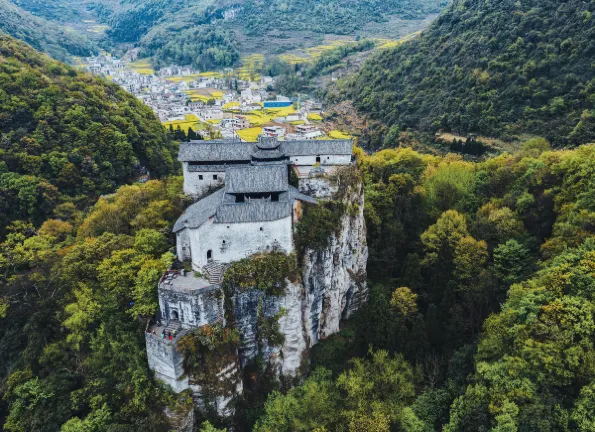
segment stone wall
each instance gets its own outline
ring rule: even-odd
[[[180,323],[183,328],[193,328],[200,327],[207,324],[212,324],[224,321],[223,306],[220,290],[218,284],[213,286],[190,291],[183,291],[163,288],[163,286],[158,289],[160,309],[163,319],[167,321],[175,319],[173,312],[177,313]]]
[[[178,393],[189,388],[189,384],[188,379],[184,372],[183,365],[183,358],[177,351],[174,343],[169,342],[168,340],[162,339],[160,335],[154,335],[149,332],[145,333],[147,354],[149,366],[155,373],[155,377],[172,387],[173,390]]]

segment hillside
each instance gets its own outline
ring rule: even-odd
[[[94,48],[87,38],[68,30],[63,27],[39,17],[37,17],[16,5],[9,0],[0,0],[0,31],[26,42],[36,49],[46,53],[59,60],[67,60],[72,55],[81,56],[88,55],[92,52]]]
[[[158,177],[174,173],[174,147],[169,141],[163,128],[149,108],[115,85],[76,71],[35,51],[25,44],[7,36],[0,36],[0,160],[0,237],[4,234],[6,226],[17,220],[38,225],[55,212],[73,212],[77,207],[81,209],[95,201],[99,195],[113,192],[118,185],[131,182],[146,170]]]
[[[318,0],[261,2],[251,0],[214,2],[210,0],[199,4],[186,0],[163,0],[159,2],[135,0],[124,3],[109,1],[95,1],[91,6],[103,22],[111,27],[108,33],[114,42],[131,42],[140,45],[142,56],[154,56],[156,64],[172,61],[182,64],[210,64],[216,66],[229,66],[238,61],[237,51],[243,53],[252,52],[279,53],[293,49],[322,43],[327,36],[398,37],[421,28],[427,15],[438,13],[447,4],[447,0],[415,0],[365,1],[322,1]]]
[[[360,72],[329,95],[329,100],[352,99],[359,112],[387,127],[412,128],[435,132],[441,129],[462,134],[470,132],[508,139],[524,132],[547,137],[554,145],[577,145],[595,140],[595,82],[593,78],[593,57],[595,53],[595,1],[516,0],[456,0],[418,39],[390,50],[384,50],[367,62]]]

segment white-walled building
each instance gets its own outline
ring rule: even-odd
[[[288,184],[288,165],[269,165],[234,167],[228,168],[225,174],[225,187],[202,199],[188,208],[175,224],[178,260],[191,260],[194,271],[201,271],[210,262],[231,263],[261,251],[269,251],[277,248],[289,254],[293,249],[293,223],[298,220],[300,202],[317,203],[314,199],[299,193],[296,189]]]
[[[194,141],[181,143],[180,147],[179,158],[183,165],[184,183],[184,192],[189,195],[198,196],[203,194],[211,188],[225,181],[225,173],[228,167],[268,164],[282,164],[295,166],[301,176],[308,176],[311,168],[316,165],[332,169],[334,166],[347,165],[351,163],[352,157],[352,140],[320,140],[280,141],[275,137],[260,136],[258,143],[246,143],[235,140]]]

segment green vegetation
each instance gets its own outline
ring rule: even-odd
[[[0,116],[0,237],[4,235],[7,226],[18,220],[39,225],[50,217],[67,217],[77,210],[93,204],[101,194],[111,193],[120,185],[132,182],[148,170],[154,178],[174,173],[176,168],[174,161],[175,147],[150,109],[114,84],[77,72],[73,69],[39,54],[23,43],[6,36],[0,36],[0,105],[2,112]]]
[[[383,125],[375,131],[380,137],[387,127],[412,128],[435,132],[441,129],[462,134],[470,132],[507,139],[526,133],[547,137],[554,145],[576,145],[588,143],[595,139],[593,100],[595,93],[592,65],[593,51],[592,41],[595,36],[594,2],[576,0],[561,2],[553,0],[500,1],[456,0],[420,37],[392,49],[382,50],[367,62],[358,74],[340,85],[337,92],[331,92],[329,100],[352,99],[357,109]]]
[[[0,0],[0,34],[4,33],[24,41],[32,46],[36,49],[46,53],[57,59],[65,61],[69,59],[73,55],[80,56],[89,55],[95,48],[86,37],[75,34],[56,24],[37,17],[16,5],[9,0]]]
[[[317,369],[303,384],[283,395],[275,391],[270,395],[265,407],[265,413],[253,430],[260,432],[285,432],[322,430],[345,431],[388,431],[389,424],[396,422],[402,426],[408,424],[411,414],[406,405],[412,401],[415,395],[413,370],[400,356],[391,358],[386,351],[378,351],[370,355],[370,359],[356,359],[351,362],[351,367],[334,380],[329,371],[323,368]]]
[[[271,251],[273,252],[259,254],[235,262],[226,270],[223,283],[224,287],[232,293],[239,290],[257,289],[261,290],[269,295],[279,295],[283,294],[286,287],[286,278],[295,278],[295,272],[297,269],[296,257],[293,255],[287,255],[281,251]]]
[[[184,367],[186,372],[192,376],[193,382],[201,386],[201,393],[205,399],[205,403],[209,405],[203,415],[208,416],[216,415],[215,401],[217,397],[233,397],[240,379],[239,372],[239,365],[237,365],[237,349],[240,342],[240,337],[237,329],[227,328],[217,324],[212,326],[207,325],[194,330],[182,338],[178,344],[177,348],[184,356]],[[235,368],[226,372],[224,380],[219,376],[220,372],[231,366]]]
[[[306,92],[315,89],[315,79],[320,76],[327,75],[340,68],[347,67],[348,61],[345,60],[355,54],[371,50],[377,46],[373,41],[364,39],[358,42],[344,45],[324,51],[313,63],[308,62],[289,64],[279,59],[274,59],[269,63],[263,65],[264,73],[276,77],[276,89],[284,94],[291,95],[298,92]]]
[[[439,12],[446,2],[442,0],[417,0],[413,1],[397,0],[384,1],[374,0],[363,2],[357,0],[343,1],[334,0],[330,2],[321,0],[260,2],[252,0],[244,0],[233,3],[200,2],[165,0],[158,2],[146,0],[134,0],[127,2],[103,1],[93,2],[91,6],[101,21],[110,26],[108,34],[114,42],[136,42],[143,55],[153,56],[156,65],[168,65],[173,61],[178,64],[204,67],[223,67],[235,65],[239,61],[238,46],[242,47],[241,51],[252,50],[273,54],[322,40],[322,35],[365,35],[364,27],[368,24],[388,23],[391,18],[398,17],[405,20],[421,20],[429,14]]]
[[[174,64],[189,65],[202,70],[212,68],[218,68],[234,66],[239,62],[240,55],[234,33],[214,26],[203,26],[181,30],[176,30],[169,28],[165,31],[152,34],[143,40],[143,56],[153,56],[153,64],[158,67]]]
[[[300,254],[303,254],[307,248],[315,250],[321,250],[327,246],[331,236],[340,230],[340,221],[345,212],[346,207],[341,201],[329,201],[314,205],[304,205],[302,218],[297,226],[294,239],[296,247]]]
[[[591,404],[593,381],[591,359],[595,352],[592,341],[595,336],[593,300],[595,259],[594,197],[595,144],[571,150],[551,151],[544,139],[529,140],[517,155],[506,154],[480,162],[466,162],[459,156],[438,157],[419,154],[410,149],[388,150],[360,158],[359,167],[365,179],[366,209],[369,254],[368,273],[372,286],[369,302],[343,331],[314,349],[312,364],[332,370],[332,375],[318,368],[304,384],[282,395],[272,393],[256,430],[360,430],[447,431],[510,430],[591,430],[593,423]],[[402,357],[416,371],[415,378],[402,381],[414,384],[414,393],[402,398],[402,387],[385,387],[380,398],[373,390],[362,390],[366,396],[354,405],[333,389],[343,383],[353,367],[345,364],[345,356],[369,359],[366,353],[370,348]],[[364,406],[369,426],[357,429],[350,422]],[[401,396],[399,408],[389,410],[393,417],[383,417],[385,400]],[[368,376],[358,388],[375,389],[376,378]],[[363,370],[373,375],[378,367],[367,366]]]
[[[84,218],[79,214],[68,218],[47,220],[39,229],[24,221],[13,222],[8,228],[7,239],[0,244],[0,298],[4,304],[0,328],[0,386],[2,393],[0,412],[4,429],[11,432],[42,431],[164,431],[166,423],[161,406],[175,404],[173,397],[154,381],[148,368],[143,333],[146,321],[157,309],[157,281],[174,258],[168,250],[174,244],[169,234],[173,222],[186,206],[181,194],[182,178],[174,178],[167,181],[151,181],[143,185],[123,186],[113,197],[100,200]]]

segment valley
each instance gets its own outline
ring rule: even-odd
[[[203,0],[0,0],[0,223],[0,429],[7,432],[529,432],[592,432],[595,428],[595,146],[595,0],[329,0]]]

